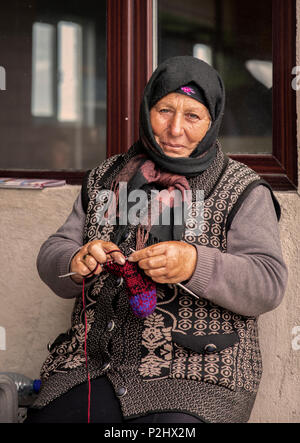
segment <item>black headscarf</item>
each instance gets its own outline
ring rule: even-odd
[[[223,116],[225,104],[225,91],[223,82],[217,71],[205,62],[191,56],[178,56],[169,59],[162,63],[154,72],[145,88],[140,110],[140,140],[149,157],[161,168],[172,173],[184,175],[188,177],[193,177],[206,170],[211,164],[215,158],[217,150],[216,143]],[[158,101],[166,95],[176,91],[176,90],[181,87],[192,83],[195,84],[204,95],[210,115],[213,123],[203,139],[192,153],[189,158],[173,158],[166,155],[156,141],[153,134],[150,119],[150,110],[154,103]]]

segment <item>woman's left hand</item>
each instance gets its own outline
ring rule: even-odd
[[[145,274],[152,278],[152,280],[158,283],[179,283],[186,280],[189,280],[194,273],[197,261],[197,251],[195,247],[187,243],[179,241],[168,241],[156,244],[135,252],[131,254],[128,260],[132,262],[137,262],[140,268],[144,270]]]

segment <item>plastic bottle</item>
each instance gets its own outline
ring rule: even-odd
[[[0,373],[9,377],[15,382],[17,388],[18,396],[18,403],[19,407],[25,407],[31,405],[35,399],[40,389],[41,385],[41,381],[37,379],[32,379],[19,373],[7,372]]]

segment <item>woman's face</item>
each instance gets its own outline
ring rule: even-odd
[[[194,99],[184,95],[176,93],[171,93],[164,97],[154,105],[150,112],[151,125],[155,139],[166,155],[173,157],[189,157],[196,147],[206,134],[210,126],[211,119],[208,109],[202,104]]]

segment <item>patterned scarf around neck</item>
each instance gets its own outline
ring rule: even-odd
[[[147,205],[141,210],[137,232],[136,245],[136,250],[143,248],[147,241],[153,224],[159,225],[164,213],[170,214],[168,229],[172,231],[169,237],[175,240],[181,240],[184,230],[184,223],[174,225],[173,220],[176,209],[180,210],[182,217],[190,201],[190,194],[184,191],[191,191],[187,178],[183,176],[160,170],[155,163],[143,154],[139,154],[131,159],[120,172],[112,184],[111,190],[113,191],[116,198],[116,205],[118,209],[118,215],[120,215],[120,210],[124,206],[124,202],[119,201],[119,183],[124,182],[128,184],[128,194],[134,190],[143,190],[148,193],[151,188],[155,187],[157,193],[151,194],[150,202],[147,197]],[[132,203],[128,203],[127,212],[133,207]],[[157,192],[159,188],[162,192]]]

